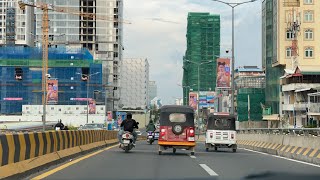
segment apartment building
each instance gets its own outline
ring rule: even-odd
[[[262,15],[263,19],[262,27],[263,35],[263,66],[266,73],[266,107],[271,108],[270,113],[263,118],[266,120],[280,120],[280,125],[288,127],[302,127],[308,125],[308,118],[307,114],[308,108],[308,94],[315,92],[320,85],[320,65],[319,56],[320,46],[320,39],[316,37],[319,31],[320,15],[320,1],[312,0],[263,0],[263,11]]]

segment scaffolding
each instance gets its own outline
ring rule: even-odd
[[[41,90],[42,78],[42,70],[41,49],[37,48],[15,47],[0,47],[0,103],[0,114],[21,114],[22,110],[22,105],[40,105],[42,101],[42,94]],[[102,67],[101,61],[93,61],[92,55],[85,49],[76,49],[72,50],[62,49],[49,49],[49,65],[48,74],[50,74],[52,79],[58,79],[59,88],[58,105],[83,105],[87,102],[78,102],[69,100],[72,98],[85,98],[87,93],[87,82],[82,79],[80,74],[88,74],[94,72],[102,72]],[[95,101],[104,102],[104,96],[102,93],[105,88],[102,83],[102,73],[100,75],[94,76],[90,79],[89,90],[89,98],[100,97]],[[22,98],[22,100],[16,101],[3,100],[6,98]],[[98,92],[102,95],[94,95]]]
[[[187,39],[187,48],[186,53],[184,57],[184,64],[183,85],[185,88],[183,89],[184,95],[184,102],[188,102],[188,91],[187,87],[192,85],[197,84],[197,86],[189,87],[198,92],[198,68],[194,63],[201,64],[199,63],[208,61],[212,61],[214,62],[200,66],[200,91],[211,91],[215,90],[216,84],[216,59],[220,54],[220,15],[212,15],[208,13],[192,13],[192,12],[188,14]],[[192,63],[187,62],[186,60],[194,62]]]
[[[244,88],[238,90],[237,99],[237,105],[238,119],[240,122],[243,121],[249,121],[247,120],[256,121],[261,121],[262,119],[262,115],[263,111],[261,105],[265,103],[265,94],[264,89],[260,88]]]

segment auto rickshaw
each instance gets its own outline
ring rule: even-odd
[[[206,139],[205,143],[206,151],[209,151],[209,148],[214,148],[216,152],[218,148],[232,148],[233,153],[234,151],[235,153],[237,149],[236,138],[235,118],[234,116],[226,115],[218,115],[210,114],[208,118],[207,124],[206,127]]]
[[[194,109],[189,106],[167,105],[160,108],[160,121],[159,119],[160,127],[160,132],[158,141],[159,149],[159,155],[161,155],[163,150],[170,148],[174,149],[172,150],[175,154],[177,149],[182,149],[191,150],[191,155],[194,155],[195,151],[196,142],[195,141],[195,137],[194,114]]]

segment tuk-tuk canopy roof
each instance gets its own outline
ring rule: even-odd
[[[194,113],[194,109],[192,107],[188,106],[172,105],[164,105],[166,106],[162,106],[160,109],[161,114],[162,113],[167,113],[165,112],[169,113],[173,112],[182,113]]]
[[[234,130],[236,129],[235,124],[235,116],[229,115],[218,115],[210,114],[208,117],[207,125],[207,129],[212,130]]]

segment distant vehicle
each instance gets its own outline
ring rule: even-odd
[[[136,130],[135,132],[136,132],[138,136],[141,136],[142,134],[140,130]]]
[[[83,125],[85,126],[80,126],[79,130],[106,130],[107,128],[104,124],[96,123],[90,123],[88,124]]]

